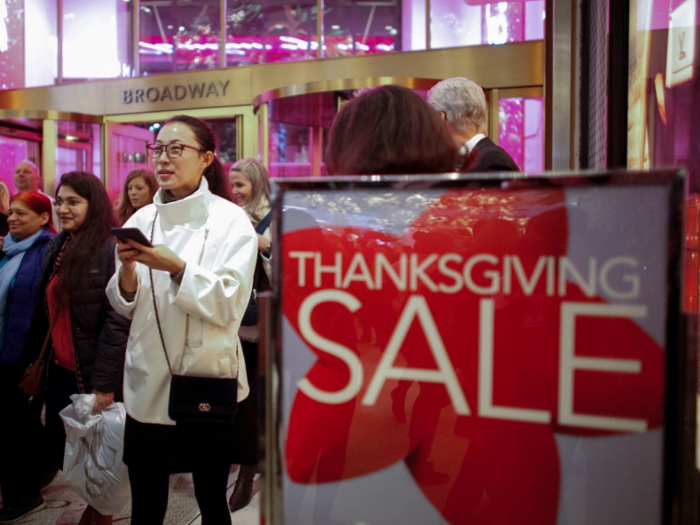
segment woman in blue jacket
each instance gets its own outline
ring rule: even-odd
[[[42,429],[40,417],[44,396],[30,398],[17,387],[24,371],[20,363],[23,348],[30,326],[47,243],[56,233],[52,220],[52,204],[48,196],[35,192],[21,192],[14,196],[10,205],[8,218],[9,234],[5,237],[0,256],[0,414],[2,418],[2,428],[0,432],[0,488],[3,506],[0,510],[0,523],[9,523],[25,515],[43,508],[44,502],[39,490],[39,465]]]

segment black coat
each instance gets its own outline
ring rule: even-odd
[[[70,292],[69,303],[73,345],[80,386],[83,393],[91,393],[93,389],[106,393],[116,392],[118,398],[121,395],[126,346],[130,327],[130,320],[115,312],[105,294],[106,285],[115,271],[115,240],[111,240],[98,247],[94,256],[93,263],[79,286]],[[32,325],[23,350],[21,363],[24,368],[37,359],[49,328],[45,297],[48,279],[60,249],[69,233],[61,232],[48,243],[47,250],[42,267],[42,273],[32,320]]]
[[[491,139],[485,137],[477,143],[467,159],[465,165],[466,171],[475,173],[486,172],[495,172],[508,171],[519,172],[520,169],[513,159],[504,149],[493,143]]]

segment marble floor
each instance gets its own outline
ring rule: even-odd
[[[77,525],[81,515],[86,505],[67,485],[59,472],[56,478],[42,493],[46,503],[45,508],[38,512],[31,514],[15,523],[20,524],[43,525]],[[198,508],[195,499],[191,476],[186,474],[171,475],[170,484],[170,499],[164,525],[201,525]],[[260,525],[260,508],[259,479],[256,479],[254,486],[255,495],[251,503],[245,508],[232,515],[232,525]],[[130,513],[130,504],[119,514],[114,516],[114,523],[121,525],[131,524]],[[237,467],[233,467],[229,479],[229,496],[232,491],[237,475]]]

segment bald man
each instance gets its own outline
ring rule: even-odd
[[[29,191],[44,193],[41,187],[43,183],[39,169],[34,163],[26,159],[16,165],[15,172],[14,182],[18,192]],[[61,225],[58,217],[56,208],[54,206],[53,211],[53,222],[57,230],[61,230]],[[53,198],[47,195],[53,203],[55,202]]]
[[[15,175],[14,182],[18,192],[27,191],[33,191],[37,192],[41,191],[39,186],[42,181],[39,169],[33,162],[25,159],[18,164],[15,169]]]

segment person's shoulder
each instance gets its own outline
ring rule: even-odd
[[[234,203],[212,194],[208,206],[210,221],[212,225],[218,229],[222,229],[226,235],[234,232],[248,234],[255,237],[255,230],[248,216],[243,209]]]
[[[41,244],[45,244],[51,241],[51,239],[55,237],[57,234],[47,229],[45,229],[35,242]]]

